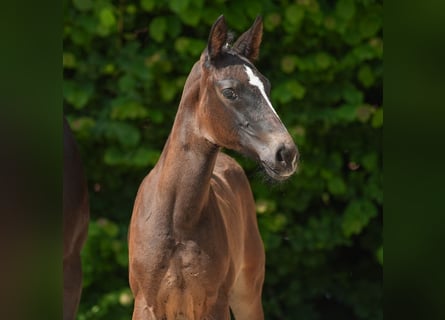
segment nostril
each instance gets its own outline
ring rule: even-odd
[[[276,156],[276,160],[284,165],[293,163],[292,162],[294,157],[293,153],[291,149],[287,148],[283,145],[278,150]]]
[[[285,162],[285,149],[284,145],[282,146],[278,149],[278,150],[276,154],[276,161],[279,162]]]
[[[299,153],[293,148],[288,148],[284,145],[283,145],[277,150],[276,157],[276,161],[282,165],[285,166],[295,167],[299,157]]]

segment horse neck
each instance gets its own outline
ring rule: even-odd
[[[158,190],[162,190],[161,201],[161,207],[168,210],[162,214],[173,214],[173,225],[182,228],[190,228],[196,223],[208,199],[210,184],[210,180],[215,164],[219,148],[205,139],[200,130],[201,126],[197,112],[200,96],[200,85],[201,79],[200,64],[196,63],[187,79],[172,130],[157,165],[159,171]]]

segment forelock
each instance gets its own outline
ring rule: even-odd
[[[213,63],[214,67],[218,69],[236,65],[246,65],[250,67],[251,69],[256,70],[254,66],[248,59],[243,56],[239,54],[229,46],[225,46],[221,55]]]

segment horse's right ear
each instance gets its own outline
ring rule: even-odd
[[[208,48],[208,54],[211,61],[218,57],[227,41],[227,27],[224,16],[222,14],[215,22],[212,27],[209,36],[207,50]]]

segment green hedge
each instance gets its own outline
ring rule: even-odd
[[[383,266],[382,225],[382,131],[383,120],[382,97],[382,2],[369,0],[224,1],[182,0],[143,0],[139,1],[73,0],[64,7],[64,111],[77,137],[87,171],[91,198],[91,220],[88,239],[83,254],[84,288],[78,319],[130,320],[133,300],[129,290],[126,236],[134,199],[139,184],[156,162],[171,128],[186,77],[205,46],[211,25],[220,14],[224,14],[230,28],[238,35],[250,26],[258,13],[264,17],[264,35],[258,68],[272,83],[271,99],[300,149],[302,162],[300,172],[287,183],[270,186],[258,175],[256,163],[238,157],[251,181],[257,204],[258,220],[266,249],[267,263],[263,299],[266,319],[382,319],[382,270]]]

